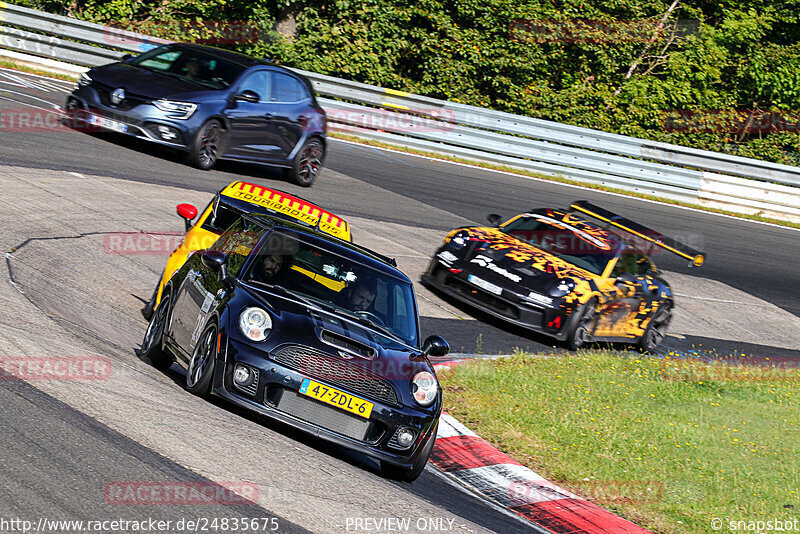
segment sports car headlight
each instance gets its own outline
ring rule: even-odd
[[[428,406],[435,400],[438,389],[438,383],[434,375],[427,371],[421,371],[414,376],[412,383],[412,391],[415,401],[422,406]]]
[[[91,84],[93,80],[92,79],[86,72],[82,72],[79,76],[78,82],[77,82],[79,87],[83,87],[87,86]]]
[[[549,295],[553,297],[561,297],[571,293],[574,288],[576,284],[574,280],[570,278],[561,278],[556,280],[549,285],[547,289]]]
[[[191,103],[166,100],[161,100],[153,101],[152,104],[160,110],[170,114],[173,118],[182,119],[188,119],[194,112],[197,108],[197,104]]]
[[[246,309],[240,314],[239,324],[241,332],[249,339],[255,341],[262,341],[268,336],[272,328],[272,321],[268,313],[263,309],[255,307],[251,307]]]
[[[462,231],[457,233],[451,237],[447,244],[451,249],[455,250],[459,250],[464,248],[470,240],[467,233]]]

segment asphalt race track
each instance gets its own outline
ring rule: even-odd
[[[667,350],[728,358],[797,362],[800,325],[800,286],[797,282],[798,231],[438,161],[332,140],[325,171],[311,190],[286,184],[280,172],[265,167],[226,163],[205,173],[184,165],[180,154],[111,134],[75,132],[42,119],[56,113],[71,84],[0,69],[0,181],[3,193],[0,233],[7,255],[8,280],[2,290],[4,336],[0,336],[0,354],[35,356],[91,355],[108,358],[113,372],[105,381],[0,381],[2,427],[0,465],[0,517],[38,518],[46,512],[54,519],[157,518],[246,516],[276,518],[282,531],[344,532],[356,517],[435,518],[461,532],[518,532],[530,527],[459,488],[429,467],[415,484],[398,484],[379,477],[376,462],[329,446],[279,425],[217,403],[203,402],[184,391],[179,371],[161,373],[141,363],[135,355],[146,324],[138,311],[151,292],[166,258],[163,254],[109,252],[109,236],[139,233],[180,232],[183,223],[174,215],[174,204],[187,201],[203,207],[213,192],[237,178],[300,194],[350,219],[356,241],[397,258],[401,269],[417,280],[447,229],[482,222],[490,211],[508,215],[536,206],[561,206],[584,198],[706,251],[708,261],[702,269],[688,269],[684,261],[664,253],[654,258],[674,285],[677,309]],[[507,354],[518,348],[534,351],[554,350],[548,339],[512,330],[444,300],[417,284],[423,334],[441,333],[458,354]],[[117,506],[104,499],[104,486],[117,481],[249,481],[260,488],[257,505],[153,506]],[[22,113],[39,114],[41,127],[18,121]]]

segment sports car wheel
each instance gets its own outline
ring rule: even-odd
[[[206,396],[210,391],[212,382],[216,355],[216,343],[218,330],[216,324],[212,323],[207,326],[195,348],[187,370],[186,381],[187,388],[190,392],[200,396]]]
[[[324,160],[325,152],[324,146],[320,140],[316,138],[311,138],[302,146],[297,155],[289,172],[289,177],[291,181],[303,187],[307,187],[311,186],[321,171]]]
[[[142,309],[142,313],[145,319],[151,321],[154,310],[160,282],[156,286],[150,300],[149,301],[146,306]]]
[[[566,339],[567,345],[570,349],[575,350],[580,349],[592,341],[592,337],[590,333],[596,309],[596,299],[592,298],[583,305],[575,312],[576,316]]]
[[[173,361],[171,353],[163,348],[163,337],[169,312],[170,296],[165,293],[158,307],[152,315],[141,346],[141,359],[158,369],[164,370],[169,368]]]
[[[673,305],[671,301],[667,300],[659,307],[650,321],[639,343],[642,350],[649,352],[654,352],[663,341],[672,317],[672,309]]]
[[[414,463],[412,469],[404,469],[388,462],[381,461],[381,468],[382,472],[386,477],[394,480],[398,480],[406,482],[413,482],[422,474],[434,447],[438,427],[438,423],[417,459]]]
[[[216,120],[210,120],[202,126],[196,135],[192,144],[188,159],[191,164],[202,170],[207,170],[213,167],[222,153],[224,141],[224,130],[221,124]]]

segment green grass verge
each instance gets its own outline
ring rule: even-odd
[[[46,70],[37,69],[24,64],[6,60],[0,60],[0,67],[16,70],[23,72],[69,81],[76,81],[78,77],[77,74],[73,76]]]
[[[659,197],[600,185],[582,182],[558,176],[551,176],[512,167],[462,158],[445,154],[409,148],[337,132],[329,132],[329,137],[340,139],[370,146],[391,149],[406,153],[424,156],[429,158],[466,164],[478,167],[507,172],[565,184],[573,185],[645,199],[726,215],[743,219],[751,220],[800,229],[800,223],[786,221],[755,215],[744,214]]]
[[[655,532],[710,532],[714,517],[727,521],[792,520],[800,511],[800,467],[796,458],[800,449],[800,370],[735,366],[621,355],[600,350],[559,357],[533,357],[517,354],[512,358],[471,362],[440,373],[445,393],[445,410],[509,455],[547,478]]]

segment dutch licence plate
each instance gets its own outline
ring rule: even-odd
[[[100,116],[89,114],[89,123],[100,127],[119,132],[123,133],[127,133],[127,125],[123,123],[116,121]]]
[[[474,275],[468,275],[468,281],[476,286],[494,294],[499,295],[502,293],[502,288],[498,286],[484,280]]]
[[[316,399],[341,409],[365,418],[369,418],[371,414],[374,404],[370,402],[340,391],[331,387],[317,382],[306,377],[301,384],[299,393]]]

